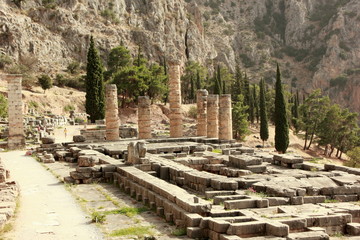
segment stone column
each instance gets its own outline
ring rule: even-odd
[[[207,101],[208,91],[205,89],[199,89],[197,92],[197,136],[207,136]]]
[[[139,134],[138,138],[141,139],[148,139],[152,138],[151,131],[151,110],[150,108],[151,102],[148,96],[139,96],[138,99],[138,130]]]
[[[207,137],[210,138],[218,138],[219,124],[218,122],[219,118],[219,96],[217,95],[209,95],[207,98]]]
[[[114,141],[119,140],[119,133],[120,121],[118,113],[118,101],[117,88],[115,84],[109,84],[107,85],[106,86],[106,112],[105,116],[106,122],[106,140],[109,141]]]
[[[23,114],[22,91],[22,75],[3,75],[8,84],[8,116],[9,126],[8,149],[14,149],[23,148],[25,145],[25,140],[23,118]]]
[[[170,115],[170,137],[175,138],[184,136],[183,135],[183,128],[181,106],[181,93],[180,70],[180,65],[175,63],[169,63],[169,93]]]
[[[232,140],[232,112],[231,99],[231,95],[229,94],[225,94],[220,96],[219,105],[219,140]]]

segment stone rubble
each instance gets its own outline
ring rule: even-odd
[[[14,216],[15,211],[16,207],[16,203],[19,192],[18,184],[15,182],[11,180],[9,170],[5,169],[6,168],[2,165],[1,158],[0,161],[0,231],[10,219],[10,218]]]

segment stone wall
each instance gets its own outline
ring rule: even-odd
[[[0,204],[1,202],[0,211],[0,230],[5,226],[6,222],[10,220],[10,218],[14,215],[16,206],[16,200],[19,193],[19,190],[17,185],[15,181],[10,181],[10,173],[2,164],[0,158]]]

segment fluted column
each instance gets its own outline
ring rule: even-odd
[[[218,138],[219,124],[219,96],[217,95],[208,95],[207,100],[207,137],[210,138]]]
[[[197,92],[197,136],[207,136],[207,101],[208,91],[205,89],[199,89]]]
[[[138,125],[139,139],[148,139],[152,138],[151,131],[151,112],[150,105],[151,107],[151,102],[148,96],[139,96],[138,99]]]
[[[169,93],[170,115],[170,137],[175,138],[184,136],[183,135],[183,122],[181,108],[181,93],[180,70],[180,65],[178,64],[174,64],[170,63],[169,66]]]
[[[9,126],[8,149],[17,149],[25,147],[25,140],[23,118],[23,113],[22,90],[22,75],[1,75],[7,81],[8,85],[8,118]]]
[[[231,95],[229,94],[225,94],[220,96],[219,103],[219,140],[232,140],[232,112],[231,99]]]
[[[112,141],[119,140],[119,133],[120,121],[118,113],[118,103],[117,88],[115,84],[110,84],[106,85],[106,116],[105,114],[106,122],[106,140]]]

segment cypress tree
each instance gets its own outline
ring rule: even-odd
[[[264,142],[268,140],[269,136],[268,125],[267,113],[266,108],[265,89],[265,83],[263,79],[261,79],[260,84],[260,138],[261,138],[263,142],[263,146],[264,146]]]
[[[90,44],[87,57],[87,63],[86,86],[86,100],[85,102],[86,112],[89,116],[90,122],[95,122],[95,120],[103,119],[105,116],[105,98],[103,78],[103,69],[99,55],[95,47],[94,41],[92,35],[90,39]]]
[[[215,82],[214,80],[214,94],[221,94],[222,89],[221,88],[221,78],[220,67],[218,64],[216,76],[214,78]]]
[[[255,118],[255,112],[254,103],[254,99],[252,95],[251,91],[249,91],[249,120],[253,125]]]
[[[242,74],[239,67],[237,66],[236,65],[235,79],[232,84],[231,88],[232,100],[233,101],[235,102],[239,100],[238,97],[241,93],[242,83]]]
[[[259,100],[257,96],[256,85],[255,83],[253,86],[253,100],[254,106],[255,116],[257,123],[259,123],[259,119],[260,115],[259,110]]]
[[[198,89],[202,89],[201,79],[199,70],[197,70],[196,83],[196,88]]]
[[[190,96],[189,96],[191,103],[193,103],[195,99],[195,88],[194,84],[195,85],[193,77],[191,75],[190,88]]]
[[[278,152],[285,153],[288,147],[289,143],[289,128],[286,111],[286,104],[283,92],[281,80],[281,76],[279,66],[277,63],[276,87],[275,85],[275,142],[275,147]]]
[[[223,87],[222,94],[226,94],[226,85],[225,80],[222,84]]]

